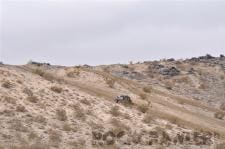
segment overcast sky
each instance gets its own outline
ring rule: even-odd
[[[31,60],[47,62],[54,64],[68,65],[87,64],[94,65],[116,63],[126,63],[129,61],[138,61],[151,60],[174,57],[175,58],[183,58],[204,55],[207,53],[217,56],[220,54],[225,54],[225,0],[216,1],[218,0],[205,1],[201,0],[186,1],[156,0],[154,1],[142,0],[53,0],[0,0],[0,61],[11,64],[24,64]]]

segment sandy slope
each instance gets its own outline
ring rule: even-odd
[[[217,144],[224,140],[225,134],[225,121],[214,117],[215,112],[225,114],[224,111],[215,106],[212,106],[203,100],[196,100],[189,96],[178,95],[162,86],[163,81],[151,87],[151,93],[144,92],[143,88],[148,86],[148,80],[137,80],[113,75],[113,71],[124,71],[121,67],[116,65],[110,66],[108,71],[103,65],[95,68],[83,67],[38,66],[32,65],[16,66],[0,65],[0,80],[1,84],[0,91],[1,102],[0,109],[0,148],[159,148],[213,148]],[[133,101],[132,105],[115,104],[114,98],[118,95],[129,95]],[[147,68],[146,64],[138,64],[129,67],[143,74]],[[150,79],[150,83],[155,81]],[[217,74],[221,73],[219,69]],[[193,76],[195,80],[198,77]]]

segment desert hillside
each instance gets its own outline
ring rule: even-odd
[[[0,64],[0,149],[52,149],[56,148],[63,149],[96,149],[100,148],[109,149],[147,149],[151,148],[188,149],[208,148],[225,149],[225,58],[222,54],[218,57],[207,56],[182,60],[166,59],[158,61],[148,61],[135,63],[94,66],[87,65],[68,67],[51,65],[47,63],[31,62],[23,66]],[[115,98],[122,95],[130,97],[131,102],[122,101],[116,102]]]

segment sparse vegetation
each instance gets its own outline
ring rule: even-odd
[[[53,91],[57,93],[60,93],[64,90],[60,87],[56,86],[52,86],[51,89]]]
[[[138,106],[138,110],[142,112],[142,113],[146,113],[148,111],[149,107],[150,106],[146,104],[142,104]]]
[[[49,133],[49,138],[50,142],[54,143],[58,143],[56,145],[62,141],[61,137],[61,133],[59,131],[53,130],[49,130],[48,135]]]
[[[26,112],[27,111],[25,107],[21,105],[19,105],[16,107],[16,111],[19,112]]]
[[[151,93],[152,92],[152,88],[150,87],[145,87],[144,86],[143,91],[147,93]]]
[[[86,118],[86,113],[83,108],[79,107],[75,110],[74,114],[75,118],[82,119],[80,120],[85,120]]]
[[[11,128],[12,129],[13,129],[20,132],[27,132],[28,130],[28,128],[24,126],[24,125],[20,120],[16,119],[14,119],[13,121],[12,119]]]
[[[224,80],[225,76],[224,75],[220,75],[220,79],[223,80]]]
[[[29,96],[33,96],[33,92],[28,88],[24,88],[23,91],[23,93],[27,94]]]
[[[166,81],[165,84],[165,88],[169,90],[172,90],[174,84],[172,82],[168,81]]]
[[[110,111],[111,114],[116,117],[121,115],[121,112],[119,110],[119,106],[113,106]]]
[[[37,68],[33,70],[33,74],[34,73],[38,75],[43,77],[45,73],[45,71],[43,69]]]
[[[110,122],[111,122],[111,123],[114,127],[114,129],[119,129],[126,130],[130,130],[130,127],[126,125],[122,122],[119,120],[115,118],[112,118]]]
[[[33,73],[38,75],[49,81],[53,82],[55,80],[60,82],[62,80],[59,78],[57,78],[52,74],[48,72],[45,72],[47,71],[42,68],[35,68],[37,69],[33,69],[32,73],[33,71]]]
[[[108,78],[106,78],[106,84],[111,88],[113,88],[115,84],[115,80]]]
[[[8,89],[13,87],[13,85],[10,81],[6,80],[8,81],[4,81],[1,86]]]
[[[67,123],[66,122],[63,126],[63,130],[66,131],[71,131],[72,130],[71,126]]]
[[[41,115],[39,115],[35,117],[34,120],[35,122],[40,123],[46,123],[46,118]]]
[[[225,111],[225,102],[224,102],[220,105],[220,109]]]
[[[168,120],[173,124],[178,124],[178,118],[174,117],[172,117]]]
[[[74,70],[72,71],[67,72],[67,76],[72,78],[80,75],[80,69],[78,68],[74,68]]]
[[[74,127],[73,127],[68,123],[64,123],[63,126],[63,130],[66,131],[71,131],[76,132],[78,130]]]
[[[136,144],[139,144],[141,141],[141,134],[136,132],[135,131],[132,135],[132,142]]]
[[[178,79],[175,79],[175,82],[178,83],[186,83],[184,84],[190,83],[190,80],[188,76],[185,76]]]
[[[59,82],[62,80],[60,78],[56,78],[53,74],[47,72],[46,71],[42,77],[47,80],[53,82],[54,80]]]
[[[20,80],[15,81],[19,84],[23,84],[24,83]]]
[[[90,101],[86,99],[82,99],[81,102],[82,103],[89,106],[91,105],[91,102]]]
[[[33,140],[39,137],[38,136],[34,131],[33,131],[32,131],[28,134],[28,138],[29,140]]]
[[[149,112],[144,115],[143,122],[148,124],[152,122],[153,121],[153,117],[152,116]]]
[[[208,87],[203,83],[202,82],[198,88],[204,90]]]
[[[85,146],[86,142],[87,141],[82,138],[78,138],[76,141],[69,142],[69,145],[79,149],[85,149],[86,147]]]
[[[214,115],[215,118],[219,119],[223,119],[225,115],[224,114],[220,112],[216,112]]]
[[[65,110],[63,109],[57,109],[56,112],[56,116],[58,120],[62,121],[66,121],[68,118],[67,119],[67,114]]]
[[[144,93],[140,93],[139,95],[141,99],[145,100],[147,97],[148,96]]]
[[[130,66],[123,64],[125,65],[122,65],[120,66],[126,69],[130,68],[128,67]]]
[[[16,100],[13,98],[9,96],[4,96],[0,98],[3,98],[3,101],[11,104],[16,104]]]
[[[25,99],[28,101],[33,102],[31,103],[36,103],[40,100],[35,96],[29,96]]]
[[[205,60],[199,64],[197,59],[194,66],[187,60],[182,60],[178,61],[185,67],[177,76],[167,75],[160,75],[160,68],[178,67],[176,61],[161,61],[151,66],[151,72],[148,67],[152,62],[129,65],[115,65],[91,67],[90,69],[84,66],[80,66],[79,72],[75,72],[76,68],[60,66],[39,66],[35,65],[15,66],[4,65],[0,69],[0,115],[1,121],[0,126],[1,130],[0,137],[0,148],[30,149],[65,148],[128,148],[133,146],[135,148],[173,148],[174,146],[183,148],[190,147],[214,147],[218,149],[224,148],[224,128],[223,123],[225,119],[225,103],[223,103],[223,75],[224,62],[220,63],[216,59],[211,63]],[[38,75],[30,73],[33,68],[38,68],[35,73]],[[199,69],[203,72],[200,77],[197,73]],[[193,67],[193,74],[188,70]],[[107,67],[108,73],[102,70]],[[148,77],[150,72],[154,78]],[[198,88],[202,84],[206,86]],[[194,134],[197,130],[200,134]]]

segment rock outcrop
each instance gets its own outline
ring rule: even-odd
[[[171,67],[169,68],[160,68],[159,73],[163,75],[171,76],[175,76],[180,74],[180,71],[175,67]]]

